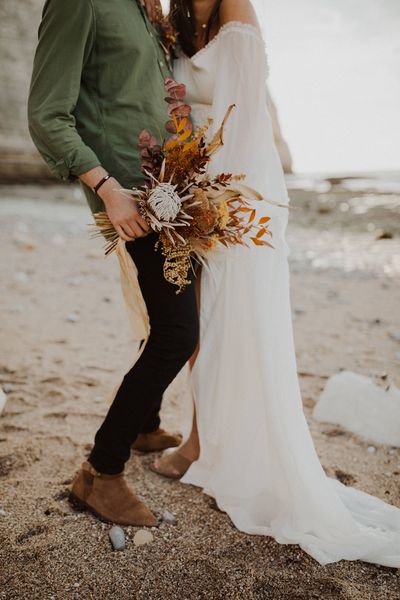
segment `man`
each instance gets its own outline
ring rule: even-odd
[[[29,126],[33,140],[52,171],[63,180],[80,179],[92,212],[106,210],[135,264],[141,292],[146,305],[151,327],[147,342],[138,360],[125,376],[103,423],[96,435],[93,449],[72,484],[71,499],[105,520],[126,525],[155,525],[157,521],[152,513],[127,486],[122,473],[133,443],[142,449],[160,449],[178,444],[179,440],[159,430],[159,409],[164,391],[195,350],[198,339],[198,321],[194,286],[189,286],[180,294],[163,278],[163,256],[153,248],[157,238],[140,215],[134,201],[117,192],[119,188],[136,186],[143,182],[138,147],[138,134],[144,128],[154,132],[162,131],[166,120],[166,106],[164,102],[164,81],[169,72],[157,32],[138,0],[47,0],[39,30],[39,42],[35,57],[28,107]]]

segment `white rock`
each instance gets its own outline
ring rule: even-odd
[[[2,387],[2,391],[6,394],[11,393],[13,390],[13,385],[10,383],[4,383]]]
[[[306,312],[306,311],[305,307],[301,306],[299,306],[294,308],[294,313],[299,316],[305,314]]]
[[[367,448],[367,452],[371,454],[377,453],[375,452],[377,451],[376,447],[372,446],[370,446]]]
[[[124,532],[122,528],[118,526],[113,526],[109,531],[109,536],[114,549],[114,550],[119,551],[124,550],[126,545]]]
[[[371,442],[393,446],[400,447],[400,390],[393,385],[386,390],[375,385],[371,379],[349,371],[344,371],[331,377],[328,381],[313,411],[313,416],[316,420],[329,423],[337,424]]]
[[[103,254],[101,250],[99,249],[93,248],[89,250],[88,250],[86,254],[87,257],[89,258],[98,259],[103,257]]]
[[[14,279],[17,283],[26,283],[28,280],[28,276],[25,272],[21,271],[19,271],[15,273],[13,277]]]
[[[67,284],[71,286],[78,286],[81,284],[82,278],[80,277],[74,277],[67,280]]]
[[[163,521],[171,525],[175,525],[177,524],[177,520],[176,515],[168,511],[165,511],[162,516]]]
[[[74,323],[78,321],[79,319],[79,317],[77,313],[71,313],[67,316],[66,320],[69,322]]]
[[[4,509],[0,508],[0,517],[5,517],[7,513],[6,512]]]
[[[29,234],[22,232],[15,232],[13,235],[13,240],[16,245],[20,248],[24,250],[33,250],[36,248],[36,244],[34,240],[29,236]]]
[[[139,546],[144,545],[150,543],[154,540],[154,538],[151,532],[146,530],[138,530],[133,539],[135,546]]]
[[[7,401],[7,397],[3,391],[4,390],[0,390],[0,416],[3,411]]]
[[[0,416],[3,411],[7,401],[7,397],[3,391],[4,390],[0,390]]]
[[[55,245],[60,246],[65,245],[65,237],[60,234],[57,233],[53,235],[52,239],[52,243]]]
[[[28,233],[29,229],[27,223],[23,222],[18,222],[15,227],[15,232]]]
[[[20,305],[13,305],[9,310],[10,313],[22,313],[23,311],[23,307]]]

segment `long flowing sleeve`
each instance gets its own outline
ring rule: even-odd
[[[266,79],[268,75],[268,63],[262,36],[254,26],[235,22],[231,22],[222,27],[219,36],[216,79],[213,99],[212,116],[215,129],[219,126],[229,105],[234,104],[235,108],[226,126],[224,138],[224,147],[215,155],[211,167],[213,174],[228,170],[236,174],[242,173],[246,175],[246,182],[262,193],[265,197],[278,202],[287,202],[288,198],[281,163],[275,144],[271,119],[267,106],[267,96]]]
[[[94,14],[91,0],[47,0],[43,12],[43,16],[39,31],[39,40],[34,62],[28,105],[28,118],[30,134],[38,150],[54,174],[61,179],[73,179],[101,163],[94,151],[85,144],[77,131],[74,111],[79,96],[83,69],[88,59],[93,44],[94,30]]]

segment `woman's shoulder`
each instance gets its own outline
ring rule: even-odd
[[[220,10],[220,21],[221,27],[230,23],[230,22],[241,23],[248,25],[252,25],[254,27],[259,28],[259,26],[256,14],[252,4],[250,0],[222,0]]]

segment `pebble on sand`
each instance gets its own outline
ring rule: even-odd
[[[24,232],[20,232],[18,231],[14,233],[13,238],[14,243],[21,249],[26,250],[32,250],[36,249],[36,245],[34,240],[30,237],[28,233]]]
[[[122,528],[118,526],[113,526],[109,531],[109,536],[113,547],[115,551],[120,551],[125,549],[126,543],[125,536],[124,532]]]
[[[7,513],[6,512],[4,509],[0,508],[0,517],[5,517]]]
[[[177,524],[177,520],[176,515],[168,511],[165,511],[162,516],[162,520],[168,524],[172,525],[176,525]]]
[[[1,388],[0,391],[0,415],[4,409],[4,408],[6,404],[7,399],[5,394],[3,390]]]
[[[22,284],[27,282],[28,280],[28,276],[25,272],[21,271],[19,271],[14,274],[13,278],[16,283],[20,283]]]
[[[13,390],[13,385],[10,383],[5,383],[4,385],[3,383],[2,389],[5,394],[11,393]]]
[[[79,319],[79,317],[77,313],[71,313],[67,316],[66,320],[69,322],[74,323],[78,321]]]
[[[145,530],[139,530],[135,535],[133,541],[135,545],[135,546],[139,546],[144,545],[150,543],[154,540],[153,534],[149,531]]]
[[[65,245],[66,241],[64,236],[58,233],[57,233],[53,235],[52,240],[51,240],[54,245],[60,246]]]

